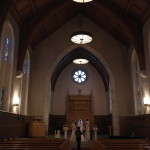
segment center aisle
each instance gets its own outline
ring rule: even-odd
[[[81,142],[81,150],[91,150],[92,142],[92,141],[88,142]],[[70,150],[77,150],[77,145],[76,141],[72,142],[71,140],[70,145]]]
[[[92,150],[89,148],[82,148],[79,150]],[[71,150],[77,150],[77,148],[71,148]]]

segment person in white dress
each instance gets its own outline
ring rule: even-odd
[[[75,123],[74,119],[71,125],[72,133],[71,134],[70,141],[75,141],[76,137],[75,134],[76,128],[77,130],[76,125],[76,121]]]
[[[78,127],[80,127],[80,131],[82,132],[81,138],[81,142],[85,141],[83,133],[84,128],[82,119],[81,118],[78,122]]]
[[[61,138],[60,130],[58,130],[56,131],[55,129],[55,138]]]
[[[86,141],[90,141],[90,123],[88,119],[86,119],[85,124],[85,139]]]

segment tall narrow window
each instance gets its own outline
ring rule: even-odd
[[[10,58],[11,60],[10,56],[11,58],[11,54],[13,45],[11,44],[13,44],[12,40],[13,40],[12,30],[10,24],[8,24],[7,21],[4,25],[2,37],[2,50],[3,58],[7,63]]]
[[[138,114],[141,114],[142,113],[142,109],[141,98],[141,90],[140,77],[140,69],[138,59],[136,61],[136,78],[137,92],[137,102]]]
[[[26,115],[28,114],[27,106],[28,104],[28,95],[29,81],[30,64],[30,58],[29,53],[27,50],[25,57],[23,67],[23,73],[22,84],[21,99],[21,108],[20,110],[21,114]]]
[[[132,60],[132,72],[133,82],[134,98],[135,114],[137,115],[142,114],[142,94],[141,85],[142,87],[141,83],[140,68],[138,58],[135,50],[133,51]]]
[[[28,69],[28,64],[26,63],[28,63],[26,59],[25,60],[23,66],[23,76],[26,76]]]
[[[8,61],[9,53],[9,51],[11,48],[10,40],[7,36],[4,40],[4,47],[3,45],[4,49],[4,57],[5,61]]]
[[[0,56],[0,89],[1,93],[0,104],[3,104],[0,107],[1,110],[9,111],[10,99],[11,91],[12,73],[13,64],[14,48],[14,34],[13,29],[9,21],[7,19],[4,23],[2,31],[1,39]]]

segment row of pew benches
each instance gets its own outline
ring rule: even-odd
[[[69,150],[69,141],[65,139],[54,139],[38,138],[22,138],[18,139],[14,139],[7,141],[0,142],[0,150]]]
[[[0,143],[0,150],[69,150],[69,141],[65,139],[57,139],[39,138],[21,138],[17,139],[13,139],[1,142]],[[150,142],[143,139],[100,139],[98,140],[93,140],[92,143],[92,150],[150,150]]]
[[[98,139],[100,140],[95,140],[93,141],[92,150],[150,150],[150,142],[143,139]]]

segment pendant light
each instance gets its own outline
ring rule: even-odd
[[[72,0],[75,2],[81,3],[85,3],[93,1],[94,0]]]
[[[71,36],[71,40],[73,43],[80,44],[86,44],[91,42],[93,38],[92,39],[92,34],[88,32],[84,31],[77,31],[79,32],[74,32]]]

